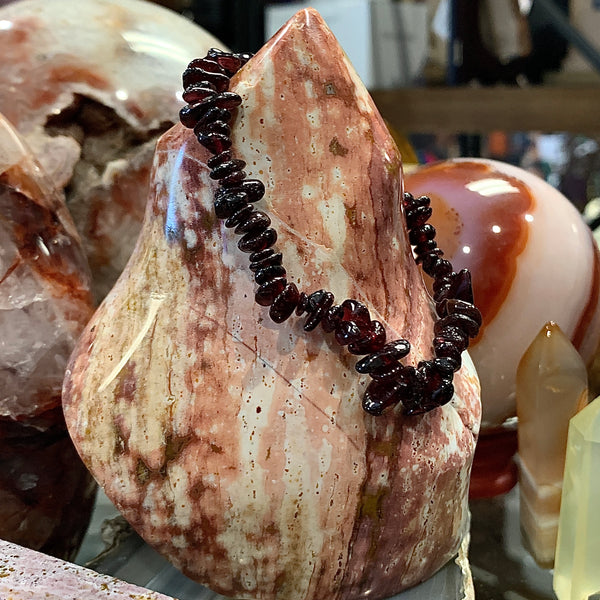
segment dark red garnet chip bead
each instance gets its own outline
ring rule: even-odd
[[[253,203],[259,201],[263,197],[265,193],[265,189],[264,184],[259,180],[251,179],[247,179],[240,183],[239,187],[246,193],[248,197],[248,201]]]
[[[245,203],[234,213],[225,221],[225,226],[228,228],[237,227],[240,223],[244,221],[254,212],[255,208],[250,204]]]
[[[233,154],[231,150],[227,150],[217,155],[213,156],[207,160],[207,165],[210,169],[214,169],[224,163],[234,160]]]
[[[388,408],[392,407],[405,399],[409,392],[408,386],[405,382],[398,380],[389,380],[381,381],[373,380],[368,385],[362,400],[362,406],[365,411],[374,416],[380,416]]]
[[[330,333],[334,331],[339,324],[341,323],[344,311],[344,309],[340,305],[336,305],[330,307],[326,312],[321,322],[321,326],[326,333]]]
[[[227,110],[212,106],[199,118],[193,130],[196,135],[203,132],[206,127],[212,123],[217,122],[215,121],[228,122],[231,118],[231,113]],[[207,161],[207,166],[212,169],[213,165],[209,162],[214,159],[217,160],[219,155],[216,155]]]
[[[214,59],[207,57],[193,59],[189,64],[187,68],[200,68],[212,72],[221,73],[222,69]]]
[[[345,321],[354,321],[361,327],[368,327],[371,320],[369,312],[366,306],[362,303],[353,299],[346,299],[341,305],[344,311],[342,318]]]
[[[339,345],[343,346],[357,342],[364,336],[364,332],[356,322],[352,321],[342,321],[335,330],[335,337],[336,341]]]
[[[286,271],[284,267],[280,265],[271,265],[258,270],[255,273],[255,280],[257,284],[262,284],[267,282],[273,279],[281,277],[285,277]]]
[[[269,227],[269,228],[262,230],[253,230],[244,235],[238,242],[238,247],[242,252],[251,253],[265,249],[275,244],[277,237],[277,233],[274,229]]]
[[[202,133],[197,135],[197,138],[200,144],[206,148],[211,152],[215,154],[219,153],[230,148],[232,143],[230,138],[225,135],[217,133]]]
[[[274,301],[284,290],[287,284],[287,280],[284,278],[275,278],[259,286],[255,294],[256,303],[262,306],[270,306]]]
[[[332,293],[325,290],[320,290],[313,293],[308,297],[308,305],[307,309],[308,315],[304,324],[303,329],[308,332],[314,330],[319,324],[321,322],[327,311],[333,304],[334,300],[334,296]]]
[[[216,87],[208,82],[202,82],[188,87],[182,96],[184,101],[189,104],[195,104],[206,98],[215,96],[217,92]]]
[[[276,323],[281,323],[288,319],[291,316],[295,309],[299,300],[300,294],[297,287],[294,283],[288,283],[282,292],[274,300],[270,307],[269,314],[271,319]]]
[[[271,223],[270,217],[262,211],[254,210],[245,221],[241,222],[235,229],[235,234],[244,234],[258,229],[263,230],[267,228]]]
[[[409,354],[411,347],[410,343],[404,339],[398,339],[386,344],[377,352],[368,356],[356,363],[355,369],[360,373],[369,373],[380,370],[396,363],[398,359],[402,358]]]
[[[233,159],[221,163],[216,166],[212,170],[209,175],[212,179],[217,180],[226,177],[231,174],[244,168],[246,165],[245,161],[237,159]],[[220,156],[221,154],[216,156]]]
[[[247,205],[247,196],[242,192],[232,192],[227,194],[219,193],[221,190],[217,190],[213,204],[216,216],[220,219],[226,219],[231,217]]]
[[[412,245],[416,245],[421,244],[427,241],[433,241],[436,235],[436,231],[434,227],[430,224],[426,224],[421,227],[409,231],[409,241]]]
[[[192,86],[204,82],[209,82],[215,86],[218,92],[224,92],[229,86],[229,77],[223,73],[212,71],[202,67],[208,66],[205,64],[201,67],[200,65],[188,67],[183,73],[182,77],[184,89],[188,89]]]
[[[217,133],[229,137],[231,134],[231,128],[225,121],[217,120],[206,125],[204,129],[204,133]]]
[[[397,361],[392,361],[389,365],[380,369],[374,370],[368,374],[374,379],[379,380],[398,379],[403,373],[405,368],[402,364]]]
[[[386,341],[386,334],[384,326],[377,319],[370,322],[370,329],[366,332],[365,336],[356,342],[349,344],[348,347],[349,352],[356,355],[361,355],[376,352],[382,349]]]
[[[249,269],[254,272],[271,265],[282,265],[282,254],[274,251],[271,247],[267,249],[251,254],[249,258],[251,260]]]
[[[236,186],[245,179],[246,175],[245,171],[238,170],[221,179],[220,182],[222,186],[231,188]]]
[[[297,316],[301,316],[303,314],[308,310],[308,306],[309,298],[305,292],[301,292],[297,306],[295,311]]]
[[[468,316],[467,315],[455,313],[446,316],[437,321],[434,326],[434,333],[439,335],[449,326],[460,328],[464,332],[470,337],[475,337],[479,330],[479,324]]]

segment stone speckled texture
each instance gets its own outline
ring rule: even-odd
[[[0,46],[3,50],[0,65],[0,109],[25,137],[56,186],[67,190],[67,201],[83,240],[93,274],[96,297],[101,299],[111,288],[130,256],[142,223],[153,153],[158,136],[176,122],[181,105],[181,73],[189,61],[220,42],[189,20],[158,5],[137,0],[22,0],[0,8]]]
[[[135,586],[105,575],[101,575],[83,567],[56,559],[5,541],[0,540],[0,598],[6,600],[91,600],[175,600],[170,597]]]
[[[190,576],[227,595],[246,598],[316,600],[388,597],[430,576],[455,554],[467,529],[467,487],[480,416],[478,379],[468,355],[455,379],[456,393],[451,403],[422,417],[408,418],[395,411],[376,419],[364,414],[359,401],[369,380],[353,371],[355,360],[319,329],[306,335],[298,318],[276,326],[253,300],[254,288],[246,257],[236,249],[234,236],[212,214],[212,183],[205,162],[208,157],[189,131],[178,125],[161,138],[155,158],[151,195],[142,232],[126,270],[87,327],[72,358],[64,384],[64,406],[70,432],[82,456],[111,499],[146,540]],[[411,361],[431,356],[433,321],[431,304],[408,243],[400,205],[402,189],[400,156],[382,120],[339,46],[316,11],[301,11],[235,76],[231,87],[244,98],[233,124],[233,149],[248,163],[247,172],[264,180],[268,192],[262,203],[273,218],[289,276],[307,291],[328,288],[341,300],[350,296],[364,301],[393,337],[405,336],[414,344]]]

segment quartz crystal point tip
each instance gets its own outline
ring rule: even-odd
[[[467,353],[454,380],[456,394],[449,404],[413,420],[392,411],[376,418],[364,414],[360,402],[368,380],[354,371],[355,358],[343,351],[320,329],[306,334],[298,317],[275,326],[265,309],[253,302],[255,288],[247,257],[236,248],[237,237],[213,215],[214,187],[206,163],[209,156],[190,131],[177,125],[160,139],[155,159],[150,197],[141,236],[125,271],[88,326],[72,358],[64,386],[64,409],[74,442],[106,492],[140,534],[186,574],[227,596],[271,600],[385,599],[429,577],[455,555],[468,528],[467,489],[480,415],[478,380]],[[231,122],[232,154],[245,161],[248,177],[263,180],[267,191],[260,204],[275,224],[288,275],[305,291],[330,290],[340,303],[347,297],[363,301],[394,338],[405,337],[412,341],[411,361],[431,358],[433,310],[403,225],[401,163],[397,149],[373,103],[330,31],[316,12],[307,9],[296,16],[232,78],[230,88],[243,99]]]
[[[523,355],[517,370],[516,396],[518,420],[520,503],[521,526],[528,546],[537,562],[546,567],[552,566],[555,551],[569,419],[587,404],[587,376],[586,367],[580,355],[555,322],[547,322]]]
[[[563,485],[553,583],[555,592],[559,600],[587,600],[591,595],[595,597],[600,591],[600,571],[598,558],[600,554],[600,520],[598,506],[600,495],[600,399],[596,399],[570,420],[568,434],[567,451]]]

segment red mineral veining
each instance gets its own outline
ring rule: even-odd
[[[74,557],[88,523],[94,498],[95,484],[79,458],[67,433],[61,408],[61,390],[65,367],[76,340],[92,313],[89,272],[78,238],[61,196],[49,183],[39,167],[7,121],[0,117],[0,340],[0,510],[0,537],[62,557]]]
[[[73,354],[64,384],[64,408],[70,432],[82,456],[107,493],[142,536],[186,574],[229,596],[244,598],[318,600],[385,598],[430,576],[455,554],[467,527],[467,483],[480,416],[478,381],[468,355],[455,379],[456,395],[451,403],[423,417],[403,418],[396,410],[378,419],[364,414],[360,401],[368,380],[354,371],[355,359],[319,328],[307,333],[294,315],[281,326],[270,322],[267,309],[254,303],[255,287],[246,255],[238,250],[236,235],[213,215],[213,188],[206,162],[209,156],[190,132],[177,125],[161,138],[155,158],[151,191],[143,229],[127,269],[89,323]],[[372,102],[317,12],[301,11],[236,77],[231,86],[243,101],[232,124],[232,149],[247,165],[248,177],[262,179],[268,192],[260,203],[279,231],[277,246],[286,259],[287,277],[305,291],[328,289],[338,298],[357,298],[385,325],[391,339],[405,336],[413,346],[408,362],[431,357],[432,305],[412,256],[402,218],[400,156]]]

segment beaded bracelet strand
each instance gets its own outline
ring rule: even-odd
[[[435,358],[419,362],[416,368],[399,362],[412,350],[409,341],[403,338],[387,342],[385,329],[381,322],[371,319],[367,307],[357,300],[347,299],[337,306],[330,291],[320,290],[307,294],[287,280],[281,254],[273,249],[278,237],[268,214],[252,206],[264,196],[265,186],[260,180],[246,178],[244,161],[234,157],[231,151],[231,127],[232,111],[241,104],[241,96],[228,91],[231,77],[251,58],[251,54],[232,54],[211,48],[206,57],[193,60],[183,74],[184,101],[188,103],[180,112],[181,123],[194,131],[199,143],[214,155],[207,161],[211,178],[220,182],[214,196],[214,213],[239,235],[238,249],[249,254],[250,268],[258,285],[254,299],[259,305],[269,307],[269,316],[275,323],[282,323],[293,314],[306,316],[303,329],[309,333],[320,324],[325,333],[333,333],[336,342],[355,355],[367,355],[355,364],[357,373],[369,374],[371,378],[362,400],[363,410],[372,415],[380,415],[388,408],[401,402],[404,415],[422,414],[450,402],[454,394],[453,375],[461,367],[461,355],[481,327],[481,314],[474,305],[470,273],[465,269],[454,273],[451,263],[443,258],[435,240],[436,229],[427,222],[432,212],[429,198],[404,194],[403,206],[410,242],[414,248],[415,260],[433,280],[433,297],[438,318],[434,326],[433,350]]]

